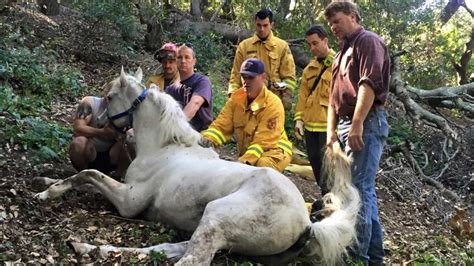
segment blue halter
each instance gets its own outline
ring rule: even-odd
[[[127,110],[118,114],[114,115],[111,117],[109,117],[109,121],[113,122],[111,123],[114,129],[121,133],[124,133],[129,129],[133,127],[133,113],[138,107],[140,103],[144,101],[148,93],[149,89],[145,88],[142,92],[132,103],[131,107]],[[128,123],[127,125],[123,127],[119,127],[114,124],[113,121],[128,115]]]

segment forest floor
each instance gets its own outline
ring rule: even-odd
[[[102,195],[86,190],[74,190],[55,200],[42,202],[32,199],[35,193],[44,189],[33,182],[33,177],[42,176],[62,179],[76,173],[68,161],[39,162],[20,146],[2,139],[0,150],[0,262],[65,263],[104,263],[108,262],[143,263],[158,261],[163,264],[170,264],[158,254],[147,256],[138,256],[131,254],[111,254],[107,259],[93,253],[85,256],[75,255],[66,243],[71,240],[95,244],[111,244],[120,246],[143,247],[169,241],[175,242],[183,239],[183,234],[161,224],[135,219],[122,218],[113,206]],[[384,154],[377,178],[377,189],[380,217],[385,233],[386,264],[408,265],[419,263],[474,265],[472,225],[474,180],[472,143],[474,143],[474,128],[471,120],[450,118],[461,132],[461,151],[439,181],[459,196],[462,200],[456,203],[440,191],[424,182],[401,155]],[[81,69],[86,84],[97,92],[104,83],[119,72],[121,65],[130,66],[142,65],[146,71],[152,69],[154,64],[150,55],[145,53],[138,59],[131,59],[112,52],[107,41],[98,37],[94,42],[78,43],[81,34],[74,34],[75,29],[89,26],[74,12],[63,10],[62,14],[52,19],[42,16],[36,11],[18,9],[9,16],[1,17],[1,23],[18,23],[17,27],[26,25],[34,30],[28,42],[32,46],[43,43],[47,39],[62,39],[57,51],[63,59]],[[50,112],[44,115],[44,119],[51,119],[63,123],[71,123],[76,102],[58,101]],[[284,173],[294,182],[308,201],[318,198],[319,192],[313,182],[291,173]],[[419,126],[425,140],[437,148],[442,140],[432,129]],[[232,265],[240,260],[221,251],[214,260],[215,265]],[[221,149],[221,155],[227,158],[234,156],[231,149]],[[395,119],[402,114],[393,111],[390,119]]]

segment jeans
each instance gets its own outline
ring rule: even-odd
[[[342,117],[339,121],[337,134],[339,139],[348,155],[353,161],[351,168],[352,176],[352,181],[358,190],[361,198],[361,208],[359,212],[357,224],[357,235],[358,245],[352,252],[355,259],[360,259],[366,264],[382,265],[384,256],[383,243],[383,233],[378,214],[377,198],[375,190],[375,179],[384,145],[388,136],[388,125],[385,112],[383,110],[371,109],[364,122],[363,135],[364,146],[362,150],[355,152],[350,150],[347,144],[349,130],[352,123],[352,119],[348,117]]]

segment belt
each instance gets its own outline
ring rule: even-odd
[[[377,106],[372,106],[370,110],[369,109],[369,113],[375,111],[385,111],[385,106],[383,105],[379,105]],[[350,114],[339,116],[340,119],[345,120],[352,120],[353,116],[353,112],[352,114],[348,115]]]

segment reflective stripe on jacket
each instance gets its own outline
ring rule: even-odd
[[[316,88],[311,92],[314,83],[323,68],[323,63],[321,63],[315,58],[313,58],[304,70],[301,79],[299,90],[298,98],[295,111],[294,120],[303,120],[305,129],[311,132],[327,132],[327,116],[329,101],[329,96],[330,84],[332,76],[332,64],[334,53],[332,49],[330,52],[326,60],[323,61],[327,66]]]
[[[162,73],[159,74],[150,76],[146,83],[145,82],[145,87],[148,88],[151,84],[155,84],[159,87],[160,91],[164,91],[164,82],[165,84],[164,74]],[[175,83],[175,82],[179,81],[179,72],[177,71],[173,77],[170,83],[171,84]]]
[[[241,65],[247,58],[257,58],[264,62],[267,79],[272,82],[279,82],[283,81],[287,84],[287,88],[294,92],[296,85],[295,63],[290,49],[287,43],[283,40],[275,36],[271,32],[266,41],[261,41],[257,35],[255,35],[240,42],[235,55],[233,66],[230,77],[229,84],[228,93],[232,93],[242,86],[240,72],[239,73]]]
[[[280,152],[287,152],[291,157],[292,151],[292,144],[288,140],[287,136],[284,129],[284,110],[280,99],[265,87],[262,90],[255,100],[247,107],[247,93],[241,88],[234,92],[223,108],[219,115],[208,128],[202,133],[204,137],[210,140],[216,145],[221,145],[230,139],[233,133],[235,133],[239,155],[239,161],[253,165],[257,162],[264,152],[275,149]],[[269,121],[275,122],[274,128],[269,128]]]

